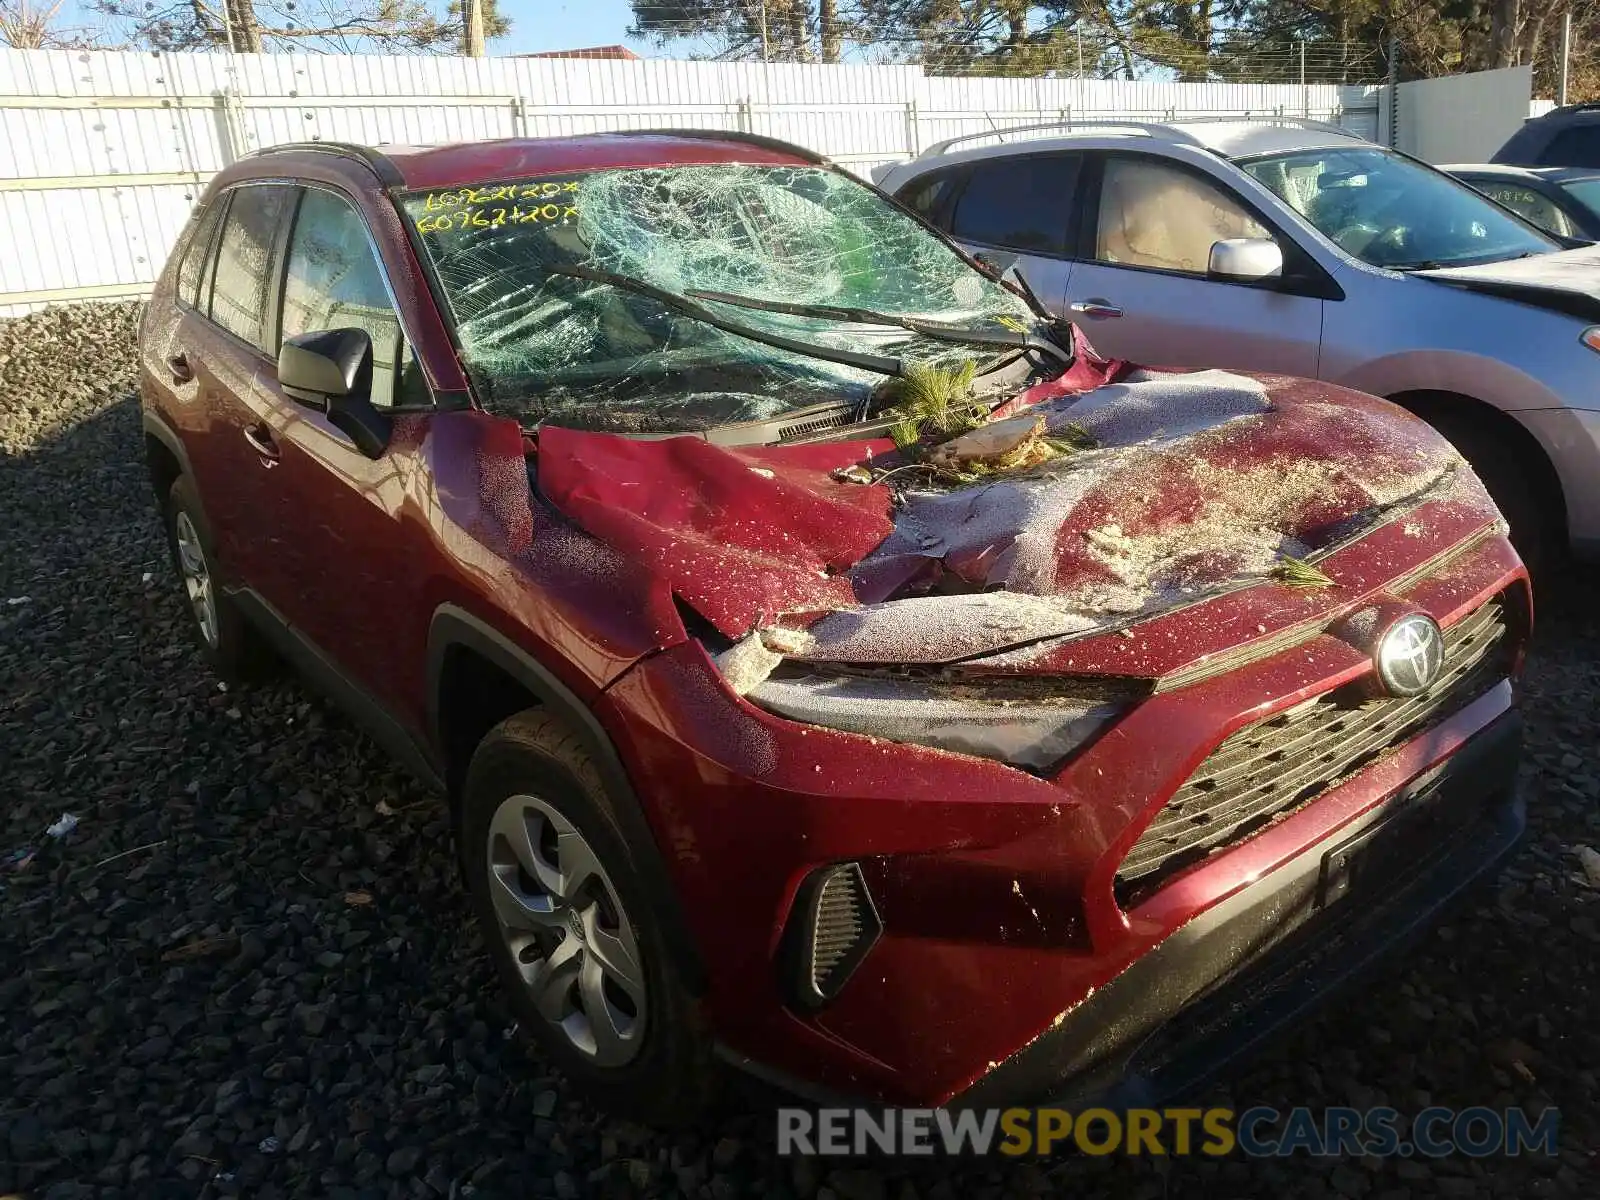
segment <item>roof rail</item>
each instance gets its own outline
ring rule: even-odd
[[[1101,128],[1109,127],[1134,129],[1151,136],[1163,135],[1170,138],[1173,131],[1170,123],[1112,118],[1097,119],[1089,118],[1071,118],[1052,121],[995,128],[956,136],[936,143],[921,152],[917,157],[922,158],[944,153],[952,146],[968,141],[998,137],[1013,133],[1033,132],[1045,130],[1088,127]],[[1180,140],[1198,143],[1196,138],[1178,138]]]
[[[943,140],[922,151],[917,158],[928,157],[944,153],[952,146],[969,141],[999,137],[1003,140],[1005,134],[1076,128],[1111,128],[1142,132],[1149,136],[1196,146],[1202,145],[1200,139],[1185,133],[1183,126],[1195,124],[1247,122],[1319,130],[1359,139],[1359,135],[1338,125],[1319,120],[1266,113],[1262,114],[1241,113],[1237,114],[1211,114],[1189,117],[1178,116],[1166,121],[1135,120],[1120,118],[1071,118],[978,131]]]
[[[1211,114],[1175,118],[1170,124],[1178,126],[1190,124],[1223,123],[1251,123],[1307,129],[1338,134],[1357,139],[1361,136],[1335,123],[1310,118],[1268,114],[1246,114],[1241,115]]]
[[[1555,107],[1541,116],[1550,116],[1558,114],[1571,113],[1600,109],[1600,102],[1588,101],[1590,102],[1578,102]]]
[[[603,131],[605,136],[668,136],[686,139],[717,140],[741,143],[766,149],[789,153],[818,165],[833,166],[832,159],[815,151],[784,140],[764,135],[733,130],[694,128],[655,127],[651,128],[627,129]]]
[[[340,157],[357,159],[369,167],[386,187],[403,185],[403,177],[390,159],[379,150],[372,147],[353,143],[335,141],[316,141],[287,143],[268,146],[249,152],[245,157],[256,158],[283,152],[320,152]]]

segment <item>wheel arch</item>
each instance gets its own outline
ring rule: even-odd
[[[163,501],[172,484],[181,476],[193,477],[187,454],[179,437],[161,418],[146,410],[142,418],[146,463],[151,483],[159,499]]]
[[[1565,489],[1549,453],[1539,438],[1511,413],[1464,393],[1442,390],[1417,389],[1390,394],[1389,400],[1424,420],[1443,433],[1452,425],[1492,437],[1511,447],[1518,460],[1528,471],[1528,476],[1550,521],[1549,530],[1557,546],[1566,546],[1568,539],[1568,515]]]
[[[703,961],[689,934],[665,861],[633,784],[610,736],[583,700],[535,657],[489,623],[455,604],[445,604],[436,609],[430,625],[427,658],[427,718],[429,740],[439,750],[453,818],[459,818],[462,784],[472,750],[495,723],[532,706],[553,713],[582,739],[601,775],[605,788],[604,800],[629,849],[639,881],[663,916],[672,952],[692,993],[703,994],[707,983]],[[499,677],[489,705],[480,705],[465,724],[453,724],[449,711],[451,686],[462,678],[463,664],[468,664],[474,680]]]

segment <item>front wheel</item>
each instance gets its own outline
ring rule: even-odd
[[[534,709],[510,718],[489,733],[473,755],[463,790],[460,831],[463,866],[478,919],[517,1020],[543,1052],[601,1107],[654,1124],[680,1124],[695,1117],[710,1102],[713,1074],[708,1038],[668,947],[658,910],[644,895],[626,842],[613,818],[600,774],[580,741],[552,716]]]

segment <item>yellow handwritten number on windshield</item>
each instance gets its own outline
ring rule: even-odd
[[[510,224],[566,224],[578,218],[577,204],[553,203],[525,207],[521,205],[484,207],[466,207],[452,213],[448,212],[421,216],[415,222],[418,232],[424,234],[467,230],[471,228],[498,228]]]

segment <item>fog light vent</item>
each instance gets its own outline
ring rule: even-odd
[[[835,997],[883,931],[859,864],[849,863],[825,868],[810,876],[799,889],[780,953],[785,983],[790,1000],[804,1008],[816,1008]]]

